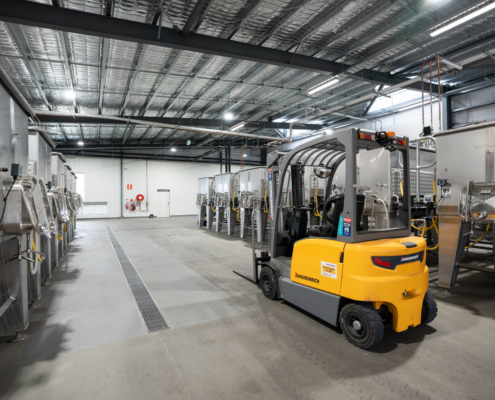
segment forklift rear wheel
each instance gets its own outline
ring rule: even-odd
[[[367,349],[377,344],[382,340],[384,333],[384,326],[381,318],[377,311],[371,308],[356,304],[348,304],[341,309],[340,316],[340,325],[348,341],[354,345],[362,349]]]
[[[272,300],[277,299],[277,284],[274,272],[271,268],[265,266],[261,269],[260,276],[260,287],[264,296]]]
[[[422,325],[426,325],[430,323],[436,318],[438,309],[437,310],[437,305],[435,300],[433,296],[428,292],[426,292],[423,302],[421,323]]]

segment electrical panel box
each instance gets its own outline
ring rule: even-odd
[[[22,177],[23,171],[23,166],[19,164],[12,164],[11,167],[11,176],[16,177]]]

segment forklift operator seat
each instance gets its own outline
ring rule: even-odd
[[[310,226],[307,230],[308,236],[313,237],[327,237],[336,238],[337,236],[339,220],[344,208],[344,204],[345,194],[339,194],[332,196],[325,201],[322,214],[322,225]],[[361,231],[361,223],[360,223],[364,209],[365,199],[365,195],[358,192],[356,202],[357,210],[358,231]]]

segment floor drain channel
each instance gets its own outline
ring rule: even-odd
[[[143,319],[147,328],[148,332],[153,332],[170,328],[170,327],[162,315],[130,260],[117,239],[111,227],[107,226],[106,230],[120,264],[122,268]]]

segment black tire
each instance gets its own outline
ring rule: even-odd
[[[428,292],[426,292],[423,302],[422,309],[421,323],[422,325],[426,325],[430,323],[436,318],[438,310],[436,301],[435,300],[433,296]]]
[[[376,345],[382,340],[384,333],[384,327],[382,319],[376,310],[360,305],[351,303],[343,307],[340,313],[340,325],[343,332],[349,342],[362,349],[366,349]],[[356,328],[356,324],[360,326],[360,328]]]
[[[274,272],[271,268],[265,266],[261,270],[259,280],[259,284],[263,294],[269,299],[273,300],[277,299],[277,283]]]

